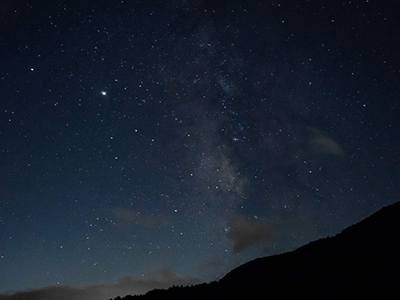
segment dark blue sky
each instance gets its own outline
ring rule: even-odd
[[[170,284],[193,278],[207,282],[218,279],[232,269],[251,259],[289,251],[316,239],[333,235],[399,198],[399,67],[400,26],[396,12],[398,1],[233,1],[172,0],[168,1],[6,1],[0,4],[0,162],[0,293],[59,285],[77,287],[115,283],[128,276],[133,280],[166,273]]]

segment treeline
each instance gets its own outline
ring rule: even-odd
[[[167,289],[155,289],[148,292],[144,295],[137,295],[133,296],[129,295],[122,298],[120,297],[115,298],[114,300],[167,300],[171,299],[178,300],[204,300],[239,299],[257,299],[264,298],[265,291],[257,289],[247,289],[243,286],[239,287],[233,287],[229,289],[223,288],[217,282],[213,281],[214,282],[188,286],[174,286]]]
[[[141,300],[164,299],[194,299],[192,300],[210,298],[211,294],[218,293],[217,282],[214,282],[188,286],[173,286],[167,289],[155,289],[148,292],[144,295],[133,295],[135,296],[128,295],[122,298],[120,297],[115,298],[114,300]]]

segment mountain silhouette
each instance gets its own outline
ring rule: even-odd
[[[291,252],[257,259],[244,264],[231,271],[219,281],[187,287],[173,287],[167,290],[152,290],[145,295],[135,296],[127,296],[121,299],[127,300],[134,299],[239,299],[291,299],[288,297],[303,297],[309,299],[391,299],[398,298],[398,288],[400,277],[400,241],[399,237],[400,221],[400,201],[380,210],[364,220],[345,229],[334,237],[329,237],[312,242]]]

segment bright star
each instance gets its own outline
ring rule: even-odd
[[[108,95],[107,94],[107,92],[105,91],[101,91],[101,94],[104,96]]]

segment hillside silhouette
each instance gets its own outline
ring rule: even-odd
[[[393,299],[398,297],[398,286],[400,278],[400,240],[398,235],[400,227],[400,201],[380,210],[364,220],[345,229],[334,237],[329,237],[312,242],[291,252],[257,259],[244,264],[230,272],[218,282],[205,283],[189,287],[181,287],[175,286],[166,290],[153,290],[144,295],[135,296],[117,297],[116,300],[185,299],[291,299],[288,297],[303,297],[309,299]]]

